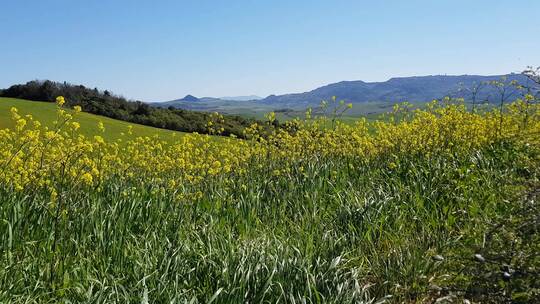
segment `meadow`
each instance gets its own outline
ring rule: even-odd
[[[535,303],[540,297],[540,223],[538,219],[540,188],[540,105],[529,95],[502,108],[471,111],[459,100],[436,101],[416,110],[397,105],[383,120],[361,120],[346,123],[312,115],[308,109],[303,119],[294,119],[279,127],[272,127],[275,115],[270,112],[264,126],[256,124],[244,129],[245,140],[227,138],[217,141],[208,135],[186,134],[173,140],[158,136],[135,136],[132,128],[119,124],[117,129],[75,109],[65,109],[63,98],[58,98],[54,109],[44,105],[56,119],[48,127],[38,122],[38,111],[27,117],[22,109],[6,109],[11,121],[0,134],[0,302],[21,303],[77,302],[92,303],[408,303],[464,300],[486,303],[510,302]]]
[[[133,139],[139,136],[152,136],[157,135],[166,140],[171,140],[178,136],[182,136],[183,132],[178,132],[130,123],[88,113],[80,113],[76,121],[81,125],[79,133],[88,137],[91,137],[101,133],[98,128],[98,122],[102,122],[107,132],[102,134],[105,139],[110,140],[115,140],[123,138]],[[12,98],[6,98],[0,97],[0,129],[11,128],[15,128],[15,123],[10,116],[10,110],[13,106],[18,109],[22,116],[30,114],[38,121],[49,128],[53,128],[53,122],[58,119],[56,104],[48,102],[41,102]],[[129,125],[132,129],[132,134],[126,134]],[[68,108],[67,111],[72,111]]]

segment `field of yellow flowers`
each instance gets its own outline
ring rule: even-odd
[[[463,102],[447,99],[414,110],[406,104],[396,106],[383,120],[372,122],[360,119],[354,124],[344,124],[333,118],[316,117],[308,110],[305,119],[276,124],[271,113],[263,126],[255,124],[245,130],[246,141],[232,137],[214,141],[210,135],[189,134],[170,142],[156,137],[128,137],[109,142],[99,135],[89,138],[81,134],[77,117],[81,107],[66,112],[63,96],[57,98],[57,118],[53,128],[43,127],[40,122],[12,107],[11,115],[16,127],[0,131],[0,302],[32,302],[243,303],[309,302],[322,303],[428,302],[445,297],[486,301],[533,301],[540,296],[540,260],[534,253],[540,251],[539,225],[540,105],[529,95],[500,109],[468,110]],[[102,124],[98,126],[102,133],[108,132]]]

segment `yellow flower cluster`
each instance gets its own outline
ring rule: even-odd
[[[30,116],[21,116],[15,108],[11,110],[12,119],[16,122],[14,129],[0,130],[0,184],[21,191],[25,189],[49,189],[52,197],[56,198],[58,187],[93,187],[97,192],[106,179],[135,180],[172,190],[176,188],[199,183],[207,179],[246,174],[251,169],[263,169],[272,163],[271,176],[290,174],[291,165],[324,157],[363,159],[398,153],[420,153],[426,155],[434,153],[456,153],[469,152],[500,140],[518,140],[531,145],[540,145],[540,106],[525,100],[519,100],[509,105],[502,114],[496,110],[481,112],[469,112],[463,103],[442,104],[435,102],[429,104],[424,108],[411,111],[408,105],[396,106],[393,113],[383,120],[372,122],[361,119],[351,126],[338,122],[329,129],[324,118],[311,118],[312,112],[308,110],[308,119],[288,121],[284,126],[268,129],[256,124],[245,130],[246,140],[231,138],[216,139],[208,135],[190,134],[181,137],[175,142],[164,141],[157,137],[141,137],[124,142],[108,142],[98,135],[88,139],[80,133],[80,124],[63,109],[64,98],[57,97],[58,119],[53,130],[44,127]],[[223,116],[213,113],[209,128],[219,123]],[[271,125],[275,118],[274,114],[269,114],[267,124]],[[98,129],[105,132],[103,124],[99,122]],[[75,118],[81,107],[74,107]],[[393,168],[397,165],[391,162],[388,168]],[[127,133],[133,132],[129,126]],[[304,167],[298,166],[300,173]]]
[[[37,187],[51,187],[55,184],[79,177],[90,171],[96,166],[94,154],[96,148],[95,144],[87,140],[76,132],[78,128],[78,123],[70,121],[74,118],[59,107],[65,101],[59,97],[56,102],[59,106],[56,128],[52,130],[42,126],[29,115],[21,118],[16,108],[11,109],[12,119],[17,122],[15,130],[4,129],[0,131],[0,183],[11,185],[15,190],[22,190],[28,186]],[[68,129],[70,125],[72,132]]]
[[[517,140],[536,145],[540,145],[540,105],[518,100],[509,105],[502,115],[496,110],[480,112],[469,112],[462,101],[448,103],[430,102],[425,108],[412,110],[410,104],[396,105],[393,111],[384,119],[369,123],[362,118],[352,125],[336,122],[333,128],[325,128],[327,117],[303,121],[297,120],[287,123],[286,128],[276,130],[268,139],[275,150],[273,155],[279,154],[289,158],[301,158],[317,156],[354,157],[366,158],[395,153],[422,154],[427,155],[435,153],[456,153],[467,152],[501,140]]]
[[[210,116],[210,120],[207,122],[206,127],[208,131],[209,134],[215,135],[219,135],[223,133],[225,129],[224,130],[223,125],[225,122],[223,115],[217,112],[213,112]]]
[[[14,107],[11,111],[12,118],[16,123],[16,128],[0,130],[0,184],[7,185],[18,191],[31,188],[46,188],[52,191],[59,186],[69,185],[74,186],[91,186],[98,190],[102,182],[107,178],[130,179],[144,179],[158,185],[162,184],[171,187],[188,183],[196,183],[213,176],[230,173],[234,169],[238,172],[242,172],[241,167],[256,153],[257,147],[249,142],[230,138],[219,140],[207,135],[191,134],[181,137],[174,143],[161,140],[157,137],[141,137],[125,142],[107,142],[102,136],[98,135],[88,138],[79,133],[80,124],[62,108],[64,101],[60,96],[57,100],[57,113],[58,117],[53,130],[43,126],[29,116],[22,118]],[[106,132],[102,122],[98,122],[99,132]],[[74,107],[75,117],[81,107]],[[127,133],[131,134],[132,129],[129,125]]]

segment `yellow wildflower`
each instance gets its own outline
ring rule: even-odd
[[[58,96],[56,99],[56,104],[61,107],[65,104],[65,100],[63,96]]]
[[[88,173],[84,173],[81,177],[81,181],[84,183],[88,185],[91,185],[93,182],[93,177],[90,173],[86,172]]]

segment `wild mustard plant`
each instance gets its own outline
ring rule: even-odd
[[[60,96],[57,100],[57,118],[53,130],[44,127],[29,115],[22,117],[14,107],[10,114],[15,123],[15,129],[0,130],[0,183],[7,185],[18,191],[29,189],[44,188],[52,191],[60,184],[97,188],[106,179],[147,179],[156,181],[164,187],[199,182],[207,178],[223,174],[242,174],[250,163],[280,160],[284,167],[275,170],[286,171],[288,164],[320,157],[343,157],[351,159],[367,159],[395,153],[406,153],[427,155],[442,153],[450,154],[463,153],[506,139],[518,139],[529,144],[538,145],[538,133],[540,129],[540,105],[530,102],[530,97],[510,103],[502,113],[498,110],[469,112],[463,102],[431,102],[425,108],[412,110],[409,104],[397,105],[386,119],[369,123],[364,118],[351,125],[335,120],[331,128],[326,127],[324,117],[311,117],[311,110],[307,115],[307,119],[286,122],[282,127],[272,129],[255,124],[245,129],[244,133],[249,140],[226,139],[217,141],[206,135],[190,134],[171,144],[156,137],[141,137],[125,142],[107,142],[100,134],[88,139],[79,133],[80,125],[75,119],[81,110],[77,105],[72,112],[63,108],[64,98]],[[220,134],[222,130],[219,125],[224,119],[217,113],[213,113],[208,124],[211,133]],[[271,113],[267,116],[269,127],[275,122],[275,114]],[[343,103],[338,106],[338,114],[348,107]],[[102,133],[107,131],[99,121],[98,128]],[[128,128],[127,133],[133,132]]]

